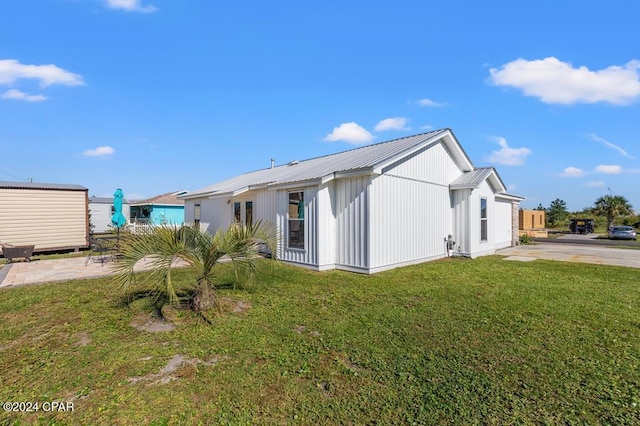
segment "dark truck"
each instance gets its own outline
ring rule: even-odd
[[[593,233],[595,228],[594,219],[571,219],[569,224],[570,229],[573,234],[586,234]]]

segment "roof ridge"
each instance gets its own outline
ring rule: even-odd
[[[422,136],[431,135],[449,130],[451,128],[441,128],[443,129],[432,130],[432,131],[409,135],[398,138],[393,139],[356,147],[348,150],[322,155],[301,160],[292,160],[285,164],[278,165],[274,167],[269,167],[258,169],[243,173],[244,175],[248,174],[253,173],[264,170],[268,170],[283,167],[287,167],[294,161],[299,161],[296,164],[333,156],[347,153],[352,152],[359,150],[381,145],[399,141],[405,139],[418,137]]]

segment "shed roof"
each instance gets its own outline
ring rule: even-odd
[[[262,188],[269,186],[277,186],[307,182],[324,182],[347,175],[382,173],[384,168],[432,144],[443,141],[463,171],[472,171],[474,166],[449,128],[429,132],[365,146],[342,152],[255,171],[240,175],[224,181],[207,186],[179,197],[185,199],[231,194],[236,195],[248,190]]]
[[[88,188],[80,185],[70,184],[43,183],[29,182],[4,181],[0,181],[0,189],[18,189],[41,190],[54,190],[77,191],[88,191]]]

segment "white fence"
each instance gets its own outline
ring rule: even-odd
[[[136,234],[146,233],[152,230],[155,225],[150,223],[143,223],[135,222],[130,224],[129,225],[128,223],[127,228],[131,233]]]

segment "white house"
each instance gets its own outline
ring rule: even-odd
[[[275,224],[278,241],[275,253],[278,259],[318,270],[339,269],[365,273],[374,273],[400,266],[442,258],[448,255],[446,240],[450,237],[457,243],[453,251],[473,257],[495,253],[496,249],[517,244],[518,234],[518,207],[523,198],[507,194],[505,186],[495,168],[475,168],[450,129],[444,129],[366,146],[339,153],[250,172],[200,189],[181,196],[185,201],[185,222],[196,223],[211,232],[228,227],[234,221],[250,223],[260,219]]]
[[[114,213],[113,197],[99,197],[93,196],[89,198],[89,204],[90,222],[93,227],[93,233],[101,233],[108,232],[115,229],[112,225],[111,219]],[[128,200],[123,199],[123,203],[122,212],[128,223],[130,219],[130,204]]]

